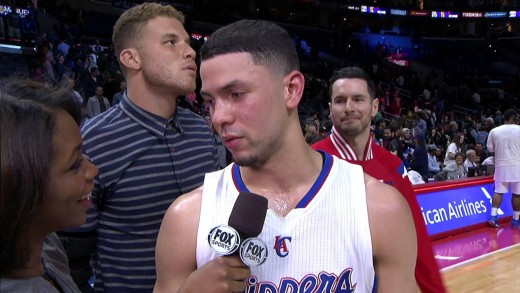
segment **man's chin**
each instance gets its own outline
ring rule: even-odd
[[[262,164],[258,158],[254,156],[249,156],[251,157],[239,157],[237,158],[233,157],[235,163],[240,166],[243,167],[248,167],[254,169],[260,168],[262,165]]]
[[[351,127],[343,127],[340,129],[343,135],[347,136],[351,136],[358,135],[362,133],[362,130],[358,127],[353,126]]]

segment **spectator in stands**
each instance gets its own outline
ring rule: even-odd
[[[418,128],[420,132],[421,133],[414,134],[417,135],[419,134],[426,135],[427,131],[427,125],[425,120],[424,119],[423,111],[421,109],[414,114],[414,119]]]
[[[96,89],[98,87],[103,85],[103,81],[98,68],[96,67],[92,67],[90,71],[90,75],[86,77],[86,78],[83,83],[83,89],[85,98],[86,97],[91,97],[95,95]]]
[[[480,162],[483,162],[489,155],[489,154],[486,149],[485,151],[483,148],[483,146],[482,144],[477,142],[474,149],[476,153],[476,156],[480,158]]]
[[[428,146],[428,163],[429,175],[432,176],[439,172],[440,172],[440,162],[438,162],[436,152],[437,154],[438,149],[436,145],[432,144]]]
[[[91,54],[87,56],[87,58],[83,64],[85,70],[89,72],[91,72],[93,67],[98,68],[96,61],[94,61],[94,57]]]
[[[464,137],[463,135],[455,134],[452,141],[448,146],[444,160],[444,166],[448,166],[447,165],[455,162],[455,155],[463,151],[462,146],[464,142]]]
[[[429,170],[428,155],[426,147],[426,143],[425,138],[423,134],[419,134],[414,137],[414,141],[415,147],[410,164],[411,169],[417,171],[423,178],[424,182],[428,182],[429,174],[430,174]]]
[[[373,124],[377,126],[382,120],[383,122],[383,115],[382,110],[379,104],[378,106],[378,110],[376,114],[373,119]],[[382,134],[385,125],[383,125],[381,131],[381,136],[382,138]]]
[[[87,224],[79,231],[68,232],[85,243],[96,241],[95,252],[83,247],[83,264],[78,257],[71,266],[88,268],[91,252],[98,258],[92,260],[95,266],[95,290],[105,292],[152,292],[156,278],[155,265],[155,246],[159,228],[165,212],[175,198],[200,186],[203,182],[205,174],[218,168],[217,155],[210,130],[203,118],[177,105],[177,97],[194,92],[197,67],[195,61],[196,53],[189,45],[190,38],[183,26],[184,16],[172,6],[146,2],[128,9],[119,18],[114,26],[112,40],[127,83],[127,90],[118,106],[113,107],[86,122],[82,129],[84,141],[84,155],[101,167],[92,193],[93,201],[98,203],[90,209]]]
[[[97,55],[99,56],[104,50],[104,48],[100,45],[100,41],[98,38],[95,40],[95,44],[92,47],[93,52]]]
[[[68,76],[69,74],[70,68],[68,68],[65,64],[65,59],[64,55],[60,52],[56,55],[55,61],[56,61],[54,65],[54,70],[56,74],[56,78],[57,80],[61,80],[63,77],[64,76]]]
[[[424,101],[429,101],[431,98],[431,92],[428,88],[424,88],[422,98],[423,96]]]
[[[70,91],[73,95],[81,109],[82,117],[86,117],[86,109],[83,97],[81,95],[78,91],[78,87],[75,80],[72,78],[68,77],[64,82],[64,87]]]
[[[477,89],[475,88],[473,93],[472,96],[473,106],[477,111],[480,110],[481,97]]]
[[[433,111],[429,109],[426,109],[423,113],[425,117],[425,120],[427,124],[427,129],[431,129],[435,127],[437,122],[436,113]]]
[[[54,58],[52,52],[52,44],[49,42],[45,42],[39,49],[37,53],[39,61],[39,68],[41,68],[42,76],[42,80],[46,82],[52,83],[52,82],[56,81],[56,75],[55,77],[53,62]]]
[[[112,106],[118,105],[120,101],[121,101],[124,94],[127,89],[127,85],[125,81],[121,81],[120,84],[120,91],[114,94],[112,100]]]
[[[104,112],[108,109],[110,108],[110,104],[107,98],[103,96],[104,90],[103,92],[103,87],[99,86],[98,86],[95,91],[95,95],[89,98],[87,102],[87,116],[88,118],[92,118]]]
[[[379,103],[381,104],[378,106],[384,109],[388,109],[390,105],[390,91],[388,90],[386,90],[383,96],[379,98]]]
[[[384,137],[383,146],[388,150],[395,153],[396,156],[399,152],[402,156],[402,148],[399,134],[400,132],[396,126],[387,126],[384,131]]]
[[[492,205],[491,214],[488,223],[491,227],[499,227],[497,212],[502,202],[502,195],[507,192],[509,187],[511,188],[512,198],[513,217],[510,224],[515,228],[520,228],[520,135],[520,125],[518,125],[517,110],[509,109],[504,112],[504,124],[491,130],[488,138],[487,147],[490,153],[494,153],[495,171],[494,177],[495,183],[495,192],[492,199]]]
[[[402,106],[401,103],[401,99],[399,96],[399,92],[400,91],[396,90],[394,91],[394,95],[390,104],[390,112],[392,115],[399,116],[401,115],[401,110]]]
[[[66,37],[62,37],[61,36],[60,41],[57,46],[57,49],[62,55],[67,56],[71,47],[67,42]]]
[[[487,117],[484,124],[486,125],[488,133],[496,126],[495,121],[492,117]]]
[[[405,78],[403,73],[401,72],[396,79],[396,82],[397,86],[401,87],[402,88],[405,84]]]
[[[444,169],[442,170],[446,172],[446,176],[448,180],[453,179],[466,178],[468,172],[467,168],[464,164],[465,157],[463,153],[459,152],[455,154],[455,156],[454,161],[448,163]]]
[[[438,128],[434,127],[432,127],[430,131],[430,135],[428,136],[427,137],[427,141],[432,145],[446,145],[446,140],[440,132]]]
[[[475,150],[474,150],[471,149],[466,151],[466,159],[464,162],[466,169],[473,168],[477,168],[479,165],[480,159],[476,154]]]
[[[414,148],[415,146],[414,141],[414,137],[421,135],[420,131],[414,131],[407,128],[403,128],[399,133],[400,133],[399,140],[400,138],[400,144],[403,150],[405,150],[409,147]]]
[[[333,123],[332,134],[311,146],[315,149],[325,151],[354,164],[361,165],[365,173],[393,186],[400,191],[409,204],[413,216],[418,238],[418,255],[415,274],[419,286],[423,292],[445,292],[439,270],[433,255],[431,245],[416,197],[413,191],[404,166],[403,162],[373,142],[370,135],[370,120],[376,113],[378,101],[375,97],[376,89],[375,84],[364,70],[358,67],[346,67],[334,73],[331,78],[329,91],[331,98],[330,105]],[[350,123],[344,123],[345,117],[352,117]],[[387,127],[389,134],[394,131]]]
[[[374,132],[375,138],[378,144],[383,147],[384,132],[386,125],[386,121],[383,119],[381,119],[374,123],[376,127],[375,126]],[[376,116],[378,115],[377,113]]]
[[[476,135],[476,144],[480,144],[483,148],[485,151],[487,148],[486,144],[487,144],[488,133],[487,129],[487,125],[485,121],[483,121],[481,125],[478,129],[478,131]]]
[[[495,117],[493,119],[494,125],[501,125],[502,123],[502,114],[500,110],[497,110],[495,113]]]
[[[88,43],[86,36],[81,36],[80,39],[80,46],[79,44],[80,55],[84,57],[91,53],[92,53],[92,49]]]
[[[75,78],[77,78],[82,81],[87,79],[88,75],[90,75],[90,72],[87,72],[84,68],[83,64],[83,60],[80,56],[76,56],[69,54],[69,57],[71,61],[71,65],[70,66]]]
[[[450,121],[448,125],[448,129],[445,132],[449,137],[452,141],[453,140],[455,135],[458,134],[459,126],[458,128],[458,123],[455,121]]]
[[[117,75],[121,75],[120,70],[121,70],[118,63],[115,61],[117,61],[114,55],[108,55],[106,59],[106,65],[105,70],[107,70],[115,79]]]
[[[72,279],[67,264],[66,254],[55,232],[62,229],[79,226],[85,223],[87,216],[87,209],[91,206],[90,195],[94,185],[93,180],[97,173],[96,167],[83,157],[80,151],[82,143],[79,128],[81,113],[69,91],[56,89],[34,81],[10,81],[0,92],[0,150],[1,154],[0,199],[1,250],[0,269],[0,292],[80,292]]]
[[[111,74],[106,70],[102,72],[103,80],[103,86],[104,92],[107,97],[109,97],[109,100],[111,103],[113,95],[117,92],[120,91],[120,80],[113,78]]]
[[[466,143],[469,145],[470,144],[475,145],[477,137],[477,132],[475,128],[476,128],[476,122],[472,120],[470,116],[467,116],[466,119],[466,126],[464,127],[464,131],[466,139]]]
[[[321,135],[320,137],[316,126],[313,122],[313,124],[308,124],[308,126],[306,126],[306,131],[304,137],[307,144],[311,145],[320,140],[321,140]]]

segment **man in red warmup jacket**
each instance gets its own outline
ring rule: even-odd
[[[372,141],[370,130],[371,119],[377,113],[378,101],[375,97],[376,93],[375,84],[364,70],[358,67],[346,67],[334,73],[330,81],[330,92],[331,100],[329,104],[333,126],[331,134],[324,139],[312,145],[313,149],[324,151],[355,164],[361,165],[366,173],[394,187],[403,194],[409,205],[413,216],[417,235],[418,253],[415,274],[416,280],[421,291],[427,293],[433,293],[446,292],[438,266],[434,258],[430,239],[416,197],[414,193],[405,168],[400,159]]]

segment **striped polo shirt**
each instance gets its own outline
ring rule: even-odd
[[[177,197],[202,185],[205,173],[215,171],[218,167],[217,153],[210,130],[203,118],[188,110],[178,107],[172,118],[166,119],[145,111],[133,104],[125,94],[121,102],[100,115],[86,122],[81,130],[84,142],[84,154],[99,168],[99,173],[95,180],[95,188],[92,194],[93,207],[89,210],[87,223],[81,230],[97,229],[98,240],[97,263],[95,267],[95,290],[105,292],[151,292],[156,279],[155,264],[155,245],[162,219],[168,207]]]

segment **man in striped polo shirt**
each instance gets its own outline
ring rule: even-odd
[[[184,15],[173,7],[154,3],[146,3],[134,7],[124,12],[114,26],[112,39],[127,83],[127,90],[119,104],[87,122],[83,127],[84,153],[100,170],[92,196],[93,207],[89,210],[88,222],[82,229],[97,232],[96,256],[93,260],[95,281],[94,290],[105,292],[152,292],[155,281],[155,246],[159,228],[165,212],[176,197],[202,185],[205,173],[218,169],[215,149],[209,128],[203,118],[188,110],[176,106],[176,98],[194,91],[197,68],[195,61],[196,53],[190,46],[190,38],[183,26]]]

